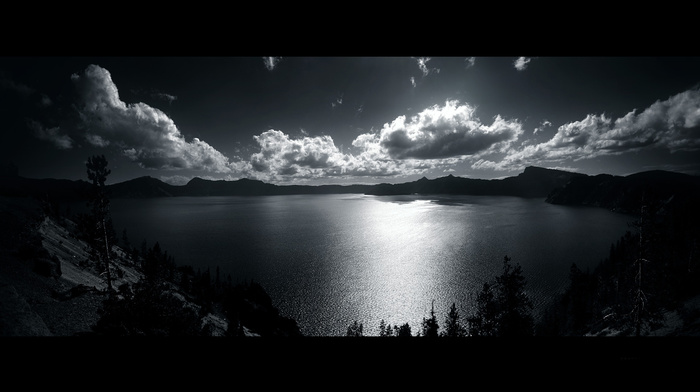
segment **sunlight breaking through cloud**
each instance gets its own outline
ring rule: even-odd
[[[309,179],[327,177],[375,177],[416,175],[435,169],[446,170],[463,160],[505,151],[523,132],[521,123],[514,121],[508,121],[496,115],[491,125],[484,124],[474,116],[475,108],[455,101],[447,101],[444,106],[435,105],[410,118],[400,116],[377,132],[360,134],[353,141],[354,153],[347,153],[340,150],[330,136],[310,136],[306,134],[294,139],[280,130],[270,130],[253,137],[260,147],[260,151],[251,155],[250,164],[254,177],[276,180],[294,178]]]
[[[370,148],[369,143],[374,143],[373,149],[380,151],[388,158],[401,160],[409,158],[418,159],[441,159],[445,158],[482,155],[503,151],[523,133],[522,125],[516,121],[508,121],[496,115],[491,125],[483,124],[474,114],[476,109],[469,105],[454,100],[446,102],[444,106],[435,105],[410,118],[400,116],[390,123],[385,124],[378,133],[361,135],[355,141],[364,148]]]
[[[571,162],[602,156],[616,155],[655,148],[675,152],[700,150],[700,88],[692,89],[655,102],[642,111],[635,109],[615,120],[604,114],[589,114],[585,118],[559,126],[549,140],[537,142],[553,124],[545,119],[526,135],[521,121],[496,115],[487,123],[476,117],[476,107],[456,100],[446,100],[444,104],[431,106],[411,116],[399,115],[376,130],[361,133],[352,140],[352,147],[338,147],[331,136],[302,134],[294,138],[280,130],[270,129],[252,137],[254,144],[249,156],[236,156],[231,160],[205,141],[195,137],[188,141],[169,116],[161,110],[142,103],[127,103],[122,100],[109,72],[97,65],[89,65],[82,74],[72,75],[80,101],[76,105],[79,122],[77,126],[46,127],[38,121],[28,120],[27,124],[34,136],[64,150],[80,147],[79,141],[96,148],[113,148],[143,168],[204,171],[232,178],[247,177],[270,181],[286,181],[294,179],[396,177],[424,174],[429,171],[451,172],[458,163],[465,163],[473,169],[503,171],[521,170],[526,166],[570,167]],[[416,60],[425,76],[436,69],[427,68],[428,57]],[[182,183],[187,177],[175,175],[163,177],[174,183]],[[523,70],[531,60],[522,57],[513,65]],[[279,58],[263,58],[269,70],[277,65]],[[330,106],[342,105],[344,100],[341,93]]]

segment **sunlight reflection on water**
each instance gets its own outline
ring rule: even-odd
[[[584,209],[549,205],[540,200],[499,197],[446,197],[335,195],[307,195],[303,196],[168,198],[149,200],[113,200],[112,215],[118,232],[126,228],[134,244],[146,237],[150,245],[157,241],[180,263],[203,269],[221,267],[222,273],[231,275],[234,281],[255,280],[263,285],[282,314],[296,319],[305,335],[344,335],[348,326],[355,320],[362,322],[366,335],[377,335],[381,319],[394,326],[409,323],[414,334],[419,331],[421,319],[429,317],[433,302],[439,323],[443,322],[450,305],[454,302],[463,317],[469,313],[475,292],[501,272],[503,257],[507,255],[521,265],[528,282],[528,292],[537,306],[564,287],[572,261],[584,268],[593,267],[606,255],[611,243],[624,233],[631,218],[599,209]]]

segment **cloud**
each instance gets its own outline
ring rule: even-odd
[[[533,134],[536,134],[541,132],[544,131],[545,128],[551,127],[551,122],[547,120],[543,120],[540,125],[541,126],[537,127],[533,130]]]
[[[349,154],[342,153],[335,144],[332,138],[328,135],[311,137],[305,134],[298,138],[292,138],[288,135],[278,130],[269,130],[253,138],[260,145],[260,151],[251,155],[250,162],[252,169],[257,172],[258,177],[267,175],[276,179],[284,177],[316,178],[326,176],[336,176],[351,175],[359,173],[357,169],[361,165],[357,158]]]
[[[264,64],[267,69],[271,71],[275,69],[277,65],[281,60],[281,57],[263,57]]]
[[[604,114],[599,115],[589,114],[582,120],[565,124],[559,127],[556,134],[548,141],[534,145],[527,145],[520,149],[511,149],[500,162],[480,160],[473,164],[472,168],[490,168],[498,170],[518,169],[528,164],[557,163],[569,160],[574,161],[602,156],[615,155],[654,148],[662,148],[671,152],[700,150],[700,89],[693,89],[678,94],[663,101],[658,101],[639,113],[636,109],[613,121]]]
[[[86,134],[85,137],[88,142],[89,143],[94,146],[99,147],[105,147],[109,145],[110,143],[109,141],[102,138],[101,136],[97,135],[90,134]]]
[[[342,105],[343,101],[343,97],[341,93],[341,95],[333,101],[331,103],[331,107],[334,108],[337,106],[338,106]]]
[[[61,134],[60,127],[53,127],[49,128],[45,127],[39,122],[35,120],[27,120],[27,125],[34,135],[41,140],[47,141],[53,144],[60,149],[72,149],[74,142],[67,134]]]
[[[526,57],[519,57],[513,62],[514,66],[518,71],[522,71],[526,69],[531,59]]]
[[[34,94],[35,90],[27,85],[20,83],[14,81],[9,79],[4,78],[0,80],[0,87],[15,91],[22,96],[26,98]]]
[[[260,147],[260,151],[251,155],[248,175],[253,178],[276,181],[293,179],[311,179],[333,177],[340,178],[402,176],[422,173],[435,166],[412,160],[404,162],[388,158],[378,147],[373,134],[360,135],[352,144],[360,151],[356,154],[344,153],[338,148],[330,136],[310,136],[303,134],[299,137],[293,138],[281,131],[272,129],[253,137]]]
[[[53,103],[53,101],[45,94],[41,94],[41,97],[39,102],[39,106],[44,107],[48,107],[52,105]]]
[[[177,100],[177,96],[165,93],[155,92],[151,94],[153,95],[152,96],[159,99],[162,99],[166,101],[171,105],[173,101]]]
[[[40,93],[33,88],[22,83],[11,80],[10,79],[2,78],[0,81],[0,88],[7,89],[13,91],[22,97],[22,99],[30,100],[35,99],[36,105],[43,108],[51,106],[53,103],[49,96],[43,93]]]
[[[447,101],[444,106],[435,105],[410,118],[400,116],[390,123],[385,124],[379,132],[373,135],[360,135],[353,144],[368,149],[370,142],[375,144],[371,148],[391,159],[438,159],[486,154],[501,151],[518,138],[523,131],[520,123],[516,121],[508,121],[496,115],[492,124],[486,125],[474,116],[475,108],[467,104],[460,104],[457,100]]]
[[[81,75],[75,74],[71,76],[76,88],[78,100],[75,105],[78,122],[76,126],[71,127],[74,137],[64,134],[59,127],[47,128],[35,121],[30,124],[36,136],[65,149],[75,147],[76,136],[92,147],[116,149],[126,157],[144,168],[153,169],[179,169],[200,170],[227,176],[227,178],[246,177],[272,181],[282,181],[292,179],[310,179],[326,177],[374,177],[397,176],[423,173],[427,170],[446,164],[449,160],[436,160],[428,161],[406,157],[396,159],[388,154],[377,135],[368,134],[357,138],[353,145],[355,153],[346,153],[335,145],[334,140],[329,136],[310,136],[305,132],[294,138],[278,130],[269,130],[253,137],[259,148],[246,159],[237,156],[233,162],[206,142],[197,138],[186,140],[171,118],[162,111],[143,103],[126,103],[120,99],[119,92],[108,70],[96,65],[89,65]],[[183,176],[172,175],[161,177],[169,182],[180,184],[187,179]],[[341,96],[335,103],[342,104]]]
[[[417,61],[419,67],[424,76],[426,76],[430,73],[430,69],[427,67],[427,63],[432,59],[429,58],[418,58]]]
[[[424,78],[425,77],[427,76],[431,73],[439,73],[441,69],[437,68],[432,68],[428,67],[428,63],[432,59],[428,57],[421,57],[416,59],[418,66],[422,73]],[[411,82],[415,88],[415,84],[416,86],[415,78],[411,77]]]
[[[465,66],[467,69],[473,67],[475,64],[476,58],[474,57],[469,57],[465,59],[466,66]]]
[[[109,145],[117,145],[125,155],[145,168],[160,169],[193,169],[221,173],[231,172],[232,166],[226,157],[207,143],[197,138],[187,142],[171,118],[162,111],[142,103],[128,104],[120,100],[117,88],[107,70],[96,65],[89,65],[82,75],[73,74],[72,78],[77,87],[81,100],[78,106],[79,115],[85,132],[85,138],[92,145],[101,147]]]

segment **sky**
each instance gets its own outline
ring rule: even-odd
[[[314,57],[160,56],[150,57],[0,56],[1,161],[14,163],[22,177],[87,180],[85,162],[91,155],[105,155],[112,171],[107,182],[116,183],[147,175],[180,186],[194,177],[217,180],[255,179],[277,184],[352,184],[397,183],[449,175],[490,179],[516,175],[529,165],[586,173],[623,175],[658,169],[700,175],[700,57],[576,56],[516,57],[426,56]]]

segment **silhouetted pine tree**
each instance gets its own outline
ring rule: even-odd
[[[494,286],[486,283],[477,298],[476,311],[475,315],[469,318],[470,334],[474,336],[530,336],[534,334],[534,319],[531,313],[533,306],[525,291],[526,280],[519,265],[512,266],[510,257],[504,256],[503,271],[501,275],[496,277]]]
[[[461,325],[459,312],[457,311],[456,304],[453,302],[447,317],[445,321],[445,328],[441,335],[441,336],[446,337],[463,337],[467,334],[465,328]]]
[[[347,331],[346,336],[349,337],[362,337],[363,335],[363,325],[356,320],[351,324],[349,325]]]
[[[526,280],[522,273],[520,265],[511,265],[509,256],[504,256],[503,274],[496,279],[498,289],[497,294],[497,299],[500,305],[501,309],[498,322],[500,336],[531,336],[534,332],[534,319],[531,313],[533,306],[525,291]]]
[[[427,337],[439,337],[438,329],[439,331],[439,326],[434,310],[434,301],[431,307],[430,318],[423,318],[422,323],[422,336]]]
[[[570,268],[569,278],[570,286],[545,309],[539,322],[536,326],[536,336],[579,336],[590,330],[590,325],[594,311],[594,305],[597,287],[595,278],[589,273],[581,271],[574,262]],[[614,246],[611,246],[611,255],[614,251]]]
[[[94,225],[89,232],[89,237],[90,243],[96,252],[105,273],[108,291],[111,295],[113,291],[112,283],[110,255],[111,251],[111,245],[116,242],[116,238],[111,219],[109,215],[109,199],[106,192],[105,182],[108,175],[112,172],[107,167],[108,163],[104,155],[89,157],[86,163],[87,173],[88,178],[92,184],[92,194],[88,202],[91,207],[91,223]]]
[[[498,305],[495,299],[495,295],[491,283],[484,283],[482,290],[478,293],[475,306],[476,308],[475,313],[467,319],[468,325],[469,335],[474,336],[497,336],[498,332],[497,320],[498,314]]]
[[[398,337],[412,337],[412,332],[409,324],[407,323],[402,324],[404,325],[398,326],[394,326],[394,335]]]
[[[393,335],[393,330],[391,325],[386,323],[383,319],[380,321],[379,330],[380,328],[379,336],[382,337],[392,337]]]
[[[638,230],[638,257],[633,261],[630,272],[632,276],[632,288],[630,292],[630,302],[631,308],[627,316],[634,330],[634,336],[640,336],[643,330],[652,330],[660,326],[663,317],[661,312],[662,308],[659,296],[665,288],[664,282],[665,274],[659,267],[664,267],[662,260],[658,259],[660,253],[657,247],[659,234],[655,223],[657,207],[644,205],[639,220],[634,224]]]

